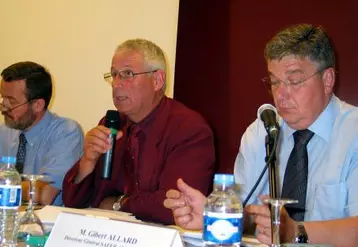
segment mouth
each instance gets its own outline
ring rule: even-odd
[[[129,98],[126,96],[117,96],[116,99],[118,101],[123,101]]]

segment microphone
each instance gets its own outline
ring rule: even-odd
[[[103,168],[101,176],[102,179],[109,180],[111,177],[112,170],[113,152],[115,149],[116,138],[119,126],[120,126],[120,116],[118,111],[114,110],[108,110],[106,114],[105,121],[105,127],[110,128],[111,132],[110,136],[111,142],[111,147],[102,157],[103,164]]]
[[[248,194],[243,202],[243,206],[246,205],[261,181],[267,169],[269,168],[269,180],[270,198],[278,198],[278,185],[276,175],[275,165],[276,155],[276,148],[278,143],[278,139],[280,130],[279,126],[276,120],[277,111],[275,107],[270,104],[264,104],[260,106],[257,112],[258,119],[260,119],[264,124],[266,130],[268,134],[265,139],[266,155],[265,162],[266,164],[263,169],[254,185]]]
[[[276,120],[277,111],[275,107],[270,104],[262,104],[264,105],[260,106],[257,112],[257,114],[258,118],[262,120],[264,124],[264,126],[269,136],[273,138],[276,138],[280,130],[280,128]]]

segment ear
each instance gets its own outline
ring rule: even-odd
[[[165,76],[165,72],[162,70],[160,69],[153,73],[153,86],[155,91],[163,90],[161,89],[164,87],[166,79]]]
[[[335,83],[335,72],[334,68],[328,68],[323,72],[322,79],[325,92],[326,95],[328,95],[332,94],[334,85]]]
[[[44,111],[45,107],[45,100],[43,99],[35,99],[37,100],[33,100],[32,103],[32,110],[36,113],[38,113]]]

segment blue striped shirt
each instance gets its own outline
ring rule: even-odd
[[[61,191],[54,201],[52,205],[62,205],[62,182],[65,174],[82,155],[83,145],[83,133],[80,127],[75,121],[60,117],[47,111],[41,120],[34,126],[24,133],[27,141],[26,148],[26,155],[23,173],[30,174],[45,174],[49,176],[52,182],[51,185]],[[15,156],[18,150],[20,130],[11,129],[4,125],[0,125],[0,156]]]

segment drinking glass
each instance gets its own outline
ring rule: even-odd
[[[291,204],[299,202],[297,200],[285,199],[281,199],[269,198],[264,200],[265,203],[270,204],[271,208],[271,232],[272,242],[271,247],[277,247],[281,246],[280,243],[280,219],[282,208],[283,208],[285,204]]]
[[[36,182],[40,180],[44,181],[48,181],[48,177],[46,175],[24,174],[20,174],[24,179],[29,181],[29,200],[27,208],[25,213],[19,221],[18,230],[18,243],[25,242],[33,236],[41,236],[45,235],[44,227],[40,220],[34,211],[34,201],[36,190]],[[25,245],[28,246],[30,245]]]

